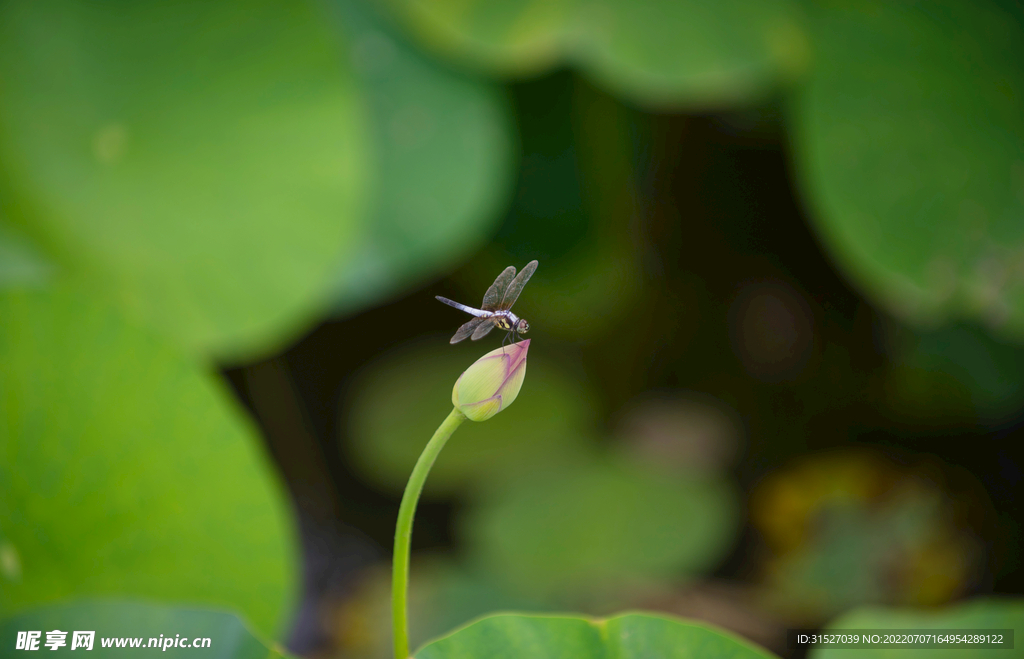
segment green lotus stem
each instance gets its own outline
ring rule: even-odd
[[[447,418],[443,421],[427,444],[414,467],[406,487],[401,503],[397,522],[393,558],[392,607],[394,650],[395,659],[408,659],[409,655],[407,604],[408,580],[410,564],[410,551],[413,521],[418,501],[428,474],[438,455],[455,430],[467,418],[455,407]]]
[[[507,347],[493,350],[479,359],[460,375],[452,390],[453,410],[441,424],[427,444],[412,471],[403,496],[397,521],[393,559],[392,594],[392,608],[394,651],[394,659],[409,659],[407,608],[411,537],[416,507],[428,474],[438,455],[457,427],[467,419],[478,422],[487,420],[512,404],[518,395],[525,376],[527,354],[530,342],[526,340]]]

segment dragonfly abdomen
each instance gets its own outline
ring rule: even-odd
[[[487,317],[493,314],[491,313],[493,312],[476,309],[441,296],[435,296],[435,298],[443,303],[470,314],[479,317]]]

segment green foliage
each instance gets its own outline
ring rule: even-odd
[[[1024,599],[978,599],[943,609],[935,610],[922,610],[891,608],[867,608],[857,609],[844,615],[829,625],[831,630],[852,629],[969,629],[973,630],[1020,629],[1024,622]],[[858,659],[931,659],[941,650],[897,648],[893,649],[861,650],[854,651]],[[996,659],[1020,656],[1020,649],[1012,650],[981,649],[965,646],[956,648],[955,655],[966,659]],[[816,648],[809,653],[810,659],[838,659],[851,657],[851,650],[824,648]]]
[[[804,546],[773,564],[771,596],[778,610],[798,611],[825,617],[867,603],[945,600],[956,593],[971,570],[973,546],[951,533],[936,492],[910,490],[885,503],[848,502],[828,506],[817,512],[814,535]]]
[[[204,659],[274,659],[290,656],[280,647],[260,639],[235,615],[219,611],[171,608],[166,606],[123,601],[82,601],[32,610],[0,621],[0,642],[6,648],[13,648],[18,631],[34,630],[42,632],[40,650],[45,651],[46,631],[57,630],[68,631],[67,646],[58,649],[65,652],[72,648],[72,630],[96,631],[93,647],[88,656],[94,659],[129,656],[133,650],[122,647],[103,648],[101,638],[142,638],[142,648],[153,638],[182,636],[190,641],[196,638],[210,638],[210,647],[161,648],[160,652],[172,657],[182,655]],[[134,650],[134,652],[155,653],[156,649]]]
[[[0,458],[0,531],[5,551],[21,569],[0,573],[0,612],[6,613],[65,598],[88,596],[132,596],[237,608],[266,635],[278,631],[295,583],[290,526],[277,487],[251,430],[220,383],[160,338],[133,325],[77,289],[58,285],[45,292],[9,292],[0,296]]]
[[[638,659],[652,657],[667,659],[769,659],[774,655],[732,635],[709,626],[663,616],[638,614],[625,614],[603,620],[564,616],[499,615],[484,618],[422,648],[415,655],[417,659],[475,659],[481,657],[497,659],[553,659],[567,657],[582,659],[617,657],[621,659]]]
[[[457,75],[424,58],[400,36],[391,32],[373,11],[358,0],[333,0],[339,26],[348,37],[350,61],[370,108],[370,129],[376,149],[374,163],[378,173],[371,208],[351,254],[341,262],[334,291],[338,311],[353,311],[439,272],[483,244],[511,184],[511,144],[504,100],[496,86]]]
[[[295,580],[286,511],[249,427],[198,359],[249,359],[276,349],[326,312],[351,313],[435,276],[482,244],[507,192],[513,148],[498,84],[465,78],[430,61],[359,0],[145,3],[58,0],[56,4],[9,3],[0,8],[0,428],[0,613],[82,596],[142,597],[240,608],[263,632],[276,632]],[[523,77],[567,66],[632,103],[654,110],[718,108],[757,100],[797,83],[789,109],[798,172],[821,235],[838,262],[874,299],[918,326],[967,317],[1019,338],[1024,324],[1024,36],[1019,5],[1006,2],[827,0],[796,6],[792,0],[547,2],[380,0],[420,43],[494,75]],[[580,384],[536,358],[515,410],[483,425],[467,425],[441,457],[429,486],[436,493],[484,483],[488,496],[461,521],[482,580],[459,582],[467,607],[437,615],[438,627],[499,601],[583,601],[603,588],[686,577],[711,567],[734,537],[738,508],[727,483],[719,477],[653,473],[614,457],[595,459],[586,448],[595,414]],[[634,120],[617,101],[575,81],[563,124],[547,126],[554,109],[520,108],[524,136],[531,116],[545,124],[535,144],[524,138],[523,190],[496,245],[462,273],[475,282],[507,265],[510,253],[527,246],[546,266],[532,286],[534,325],[573,339],[618,329],[649,265],[633,235],[646,180],[638,180]],[[419,657],[520,656],[769,656],[708,627],[630,614],[602,622],[573,618],[503,616],[485,619],[422,649]],[[365,375],[350,410],[352,455],[371,480],[397,490],[443,411],[468,350],[398,352]],[[963,325],[923,332],[905,348],[888,384],[914,398],[947,392],[924,413],[963,402],[987,422],[1002,423],[1019,408],[1023,365],[1014,349]],[[790,575],[820,585],[823,572],[838,577],[836,594],[858,602],[891,537],[912,538],[929,514],[915,503],[880,521],[854,511],[823,539],[827,562],[812,550]],[[274,656],[231,615],[95,602],[27,613],[12,624],[123,626],[125,635],[195,625],[245,641],[211,656]],[[983,602],[937,614],[860,611],[836,623],[863,626],[1014,626],[1021,605]]]
[[[480,351],[477,345],[456,349],[437,339],[438,348],[404,348],[373,365],[354,388],[351,406],[348,449],[366,477],[385,487],[400,491],[426,442],[451,404],[451,390],[458,377]],[[428,493],[448,493],[474,480],[490,480],[501,474],[517,473],[553,455],[582,452],[594,414],[588,394],[572,378],[552,367],[547,360],[535,360],[528,365],[528,381],[508,413],[498,415],[482,424],[465,423],[440,455],[425,486]]]
[[[132,313],[189,348],[226,357],[276,348],[283,336],[316,313],[332,269],[351,250],[367,182],[365,124],[342,46],[313,3],[266,0],[256,3],[225,0],[168,4],[103,3],[64,0],[56,4],[14,3],[0,11],[0,163],[7,214],[42,242],[48,251],[77,274],[107,290]]]
[[[839,0],[804,4],[809,20],[787,3],[659,3],[638,7],[625,3],[560,2],[541,5],[512,0],[495,3],[387,0],[397,19],[431,48],[500,75],[531,75],[564,64],[575,65],[604,88],[645,106],[672,108],[731,103],[756,97],[791,79],[798,82],[789,120],[796,138],[797,171],[817,216],[813,218],[838,262],[869,294],[898,315],[919,324],[931,324],[948,317],[973,317],[1018,335],[1024,327],[1024,275],[1018,266],[1024,241],[1019,219],[1024,215],[1024,58],[1020,8],[1011,3],[960,3],[947,0],[893,4],[874,0]],[[799,81],[805,62],[814,60],[809,77]]]
[[[53,272],[53,266],[33,242],[21,232],[4,223],[0,216],[0,289],[29,286],[36,287],[47,284]]]
[[[577,0],[537,3],[515,0],[478,2],[386,0],[399,17],[426,45],[469,64],[503,75],[531,76],[567,63],[580,67],[588,76],[614,92],[642,104],[659,108],[705,106],[741,101],[765,93],[771,87],[798,74],[807,62],[807,47],[794,4],[786,0],[731,0],[709,4],[694,1],[634,3],[622,0],[600,2]]]
[[[832,254],[871,296],[905,319],[928,324],[947,317],[975,317],[1019,336],[1024,330],[1024,272],[1020,267],[1024,238],[1024,52],[1024,35],[1018,6],[1013,17],[989,2],[964,3],[952,0],[906,3],[866,0],[810,3],[816,66],[794,101],[797,171],[816,212],[814,220]]]
[[[965,510],[977,519],[987,516],[986,500],[962,489],[954,495],[944,489],[942,472],[927,464],[901,465],[871,450],[846,448],[809,455],[764,477],[752,494],[749,508],[751,521],[764,546],[758,570],[766,587],[764,600],[776,613],[819,623],[854,607],[875,604],[935,606],[952,600],[981,578],[981,547],[974,526],[965,516]]]
[[[638,584],[650,579],[683,578],[713,566],[736,535],[738,514],[736,497],[726,482],[717,478],[662,474],[635,467],[625,461],[580,462],[557,468],[537,466],[485,497],[463,518],[461,528],[468,542],[471,559],[520,592],[576,604],[602,594],[601,590]]]
[[[6,421],[0,440],[7,468],[0,468],[0,611],[71,596],[124,594],[241,607],[264,631],[275,631],[293,585],[288,527],[279,496],[245,422],[206,372],[177,351],[232,360],[273,350],[332,303],[349,312],[443,267],[477,244],[507,184],[510,147],[501,98],[494,88],[443,70],[410,49],[359,3],[216,2],[169,5],[103,5],[64,0],[57,6],[5,6],[0,14],[0,189],[5,194],[0,231],[0,288],[54,286],[42,293],[12,293],[4,298],[0,330]]]

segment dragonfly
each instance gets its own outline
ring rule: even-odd
[[[507,332],[506,336],[525,334],[529,329],[529,323],[510,310],[538,266],[538,260],[532,260],[517,275],[515,266],[508,266],[495,280],[485,293],[480,310],[440,296],[435,297],[443,303],[475,316],[460,327],[449,342],[454,344],[469,338],[475,341],[481,339],[496,327]]]

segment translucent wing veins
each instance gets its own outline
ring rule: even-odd
[[[512,281],[504,293],[500,302],[497,308],[500,310],[506,310],[510,309],[517,299],[528,281],[539,265],[537,260],[533,260],[526,265],[519,274]]]
[[[509,266],[501,272],[485,293],[481,307],[484,310],[495,310],[516,274],[516,268],[513,266]]]
[[[475,341],[480,339],[487,335],[495,326],[493,322],[486,321],[480,324],[475,330],[472,334],[471,339]]]
[[[488,320],[482,317],[476,317],[463,324],[451,338],[450,343],[454,344],[469,338],[481,324]]]

